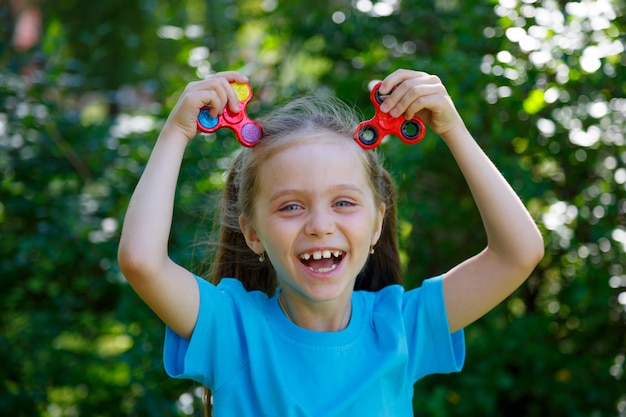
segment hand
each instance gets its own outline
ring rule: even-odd
[[[240,111],[239,102],[236,94],[230,83],[235,82],[244,83],[248,82],[248,78],[234,71],[215,73],[204,80],[191,82],[187,85],[177,103],[167,119],[166,126],[168,128],[179,129],[184,136],[189,140],[193,139],[197,133],[197,124],[196,122],[200,109],[205,106],[211,106],[211,116],[216,117],[223,112],[227,105],[231,111],[236,113]]]
[[[383,94],[389,94],[395,86],[396,88],[383,102],[380,109],[394,117],[404,116],[407,120],[416,115],[429,125],[434,132],[440,135],[444,135],[463,123],[445,87],[438,77],[422,72],[400,69],[387,76],[383,81],[379,91]]]

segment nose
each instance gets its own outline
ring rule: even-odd
[[[335,231],[335,223],[332,215],[326,208],[315,208],[310,210],[306,225],[305,226],[305,232],[308,236],[317,237],[322,237],[333,234]]]

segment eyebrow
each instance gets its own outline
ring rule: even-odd
[[[353,184],[338,184],[332,187],[324,192],[337,192],[346,191],[355,192],[363,196],[365,195],[361,188]],[[286,195],[299,194],[306,193],[306,189],[287,188],[289,189],[280,190],[272,195],[270,197],[269,201],[273,202],[277,200]]]

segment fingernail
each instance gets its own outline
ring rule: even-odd
[[[382,103],[380,106],[380,110],[383,112],[387,112],[389,110],[388,107],[389,107],[386,103]]]

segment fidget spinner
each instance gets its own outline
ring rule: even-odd
[[[382,83],[379,83],[375,85],[370,94],[370,98],[376,109],[376,113],[372,119],[360,123],[355,130],[354,134],[354,138],[361,147],[367,150],[377,147],[382,141],[385,136],[391,134],[397,136],[404,142],[410,144],[415,144],[422,140],[425,134],[425,126],[422,120],[416,116],[407,121],[404,117],[393,117],[387,113],[384,113],[379,109],[386,96],[381,96],[379,89]]]
[[[246,83],[239,83],[233,82],[231,85],[235,92],[239,102],[240,110],[238,113],[232,112],[227,106],[224,110],[224,112],[217,117],[212,117],[210,113],[211,106],[206,106],[201,108],[197,119],[197,125],[199,130],[206,133],[212,133],[223,127],[228,128],[234,132],[239,142],[246,147],[251,147],[255,146],[262,136],[262,128],[258,123],[250,119],[246,112],[246,106],[252,97],[252,89],[250,85]]]

